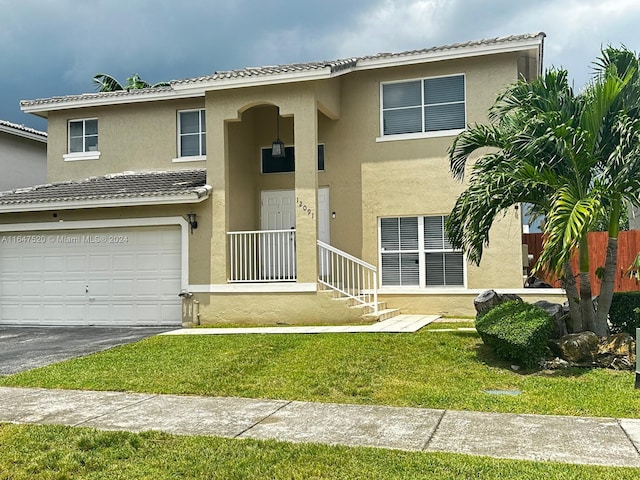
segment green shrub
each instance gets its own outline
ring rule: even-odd
[[[515,361],[526,367],[534,366],[544,357],[548,338],[553,326],[553,319],[542,309],[533,305],[519,301],[510,301],[498,305],[476,320],[476,329],[485,344],[492,348],[499,357],[511,361]]]
[[[620,333],[625,332],[631,334],[635,339],[636,329],[640,327],[640,315],[637,310],[640,309],[640,292],[614,292],[612,302],[609,312],[609,320],[611,324],[612,333]]]

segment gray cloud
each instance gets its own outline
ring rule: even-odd
[[[640,19],[640,3],[635,0],[608,2],[585,0],[518,2],[503,0],[310,0],[302,2],[287,0],[171,0],[95,0],[88,2],[65,0],[0,0],[0,56],[2,68],[0,78],[0,118],[45,129],[45,122],[19,112],[19,100],[92,91],[92,76],[101,71],[123,80],[135,72],[150,82],[183,78],[211,73],[215,71],[246,66],[330,59],[392,51],[399,51],[504,35],[543,31],[548,35],[545,46],[545,65],[566,66],[580,88],[589,76],[590,66],[603,44],[623,44],[636,51],[640,46],[636,25]]]

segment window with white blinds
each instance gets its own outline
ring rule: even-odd
[[[382,105],[381,118],[383,136],[437,132],[455,131],[464,129],[466,124],[465,101],[465,75],[455,75],[443,77],[428,78],[402,82],[386,83],[381,86]]]
[[[402,217],[380,218],[381,277],[383,286],[449,287],[457,287],[464,286],[464,257],[462,252],[452,248],[444,230],[445,216],[422,216],[418,217]]]
[[[178,151],[179,157],[183,157],[206,156],[206,114],[204,109],[188,110],[178,112]]]

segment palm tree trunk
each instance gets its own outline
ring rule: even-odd
[[[570,318],[567,326],[570,333],[577,333],[584,330],[582,320],[579,300],[579,296],[572,267],[570,261],[566,261],[564,267],[564,276],[562,279],[562,286],[565,290],[568,302]]]
[[[617,264],[617,259],[619,228],[622,204],[619,194],[612,201],[608,232],[608,240],[606,252],[604,269],[597,310],[596,315],[596,329],[595,333],[601,336],[605,336],[609,334],[609,330],[607,321],[610,308],[612,302]]]
[[[601,337],[609,335],[609,329],[607,320],[609,311],[612,301],[615,282],[615,277],[617,262],[618,238],[613,238],[609,237],[607,245],[604,269],[595,320],[595,328],[594,333]]]
[[[580,270],[579,275],[580,284],[579,288],[580,298],[580,305],[583,329],[595,332],[595,314],[593,305],[592,293],[589,270],[589,261],[588,238],[586,232],[580,240],[579,253],[579,266]]]

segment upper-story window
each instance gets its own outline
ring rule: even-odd
[[[195,160],[202,160],[206,153],[206,121],[204,108],[195,110],[178,111],[178,157],[184,161]]]
[[[68,123],[68,153],[64,155],[64,160],[89,160],[99,158],[100,154],[98,150],[98,121],[95,117],[91,119],[86,119],[70,120]]]
[[[465,128],[466,123],[465,102],[465,78],[463,74],[449,76],[428,78],[381,84],[381,126],[382,138],[414,138],[426,136],[451,135],[458,133]]]

